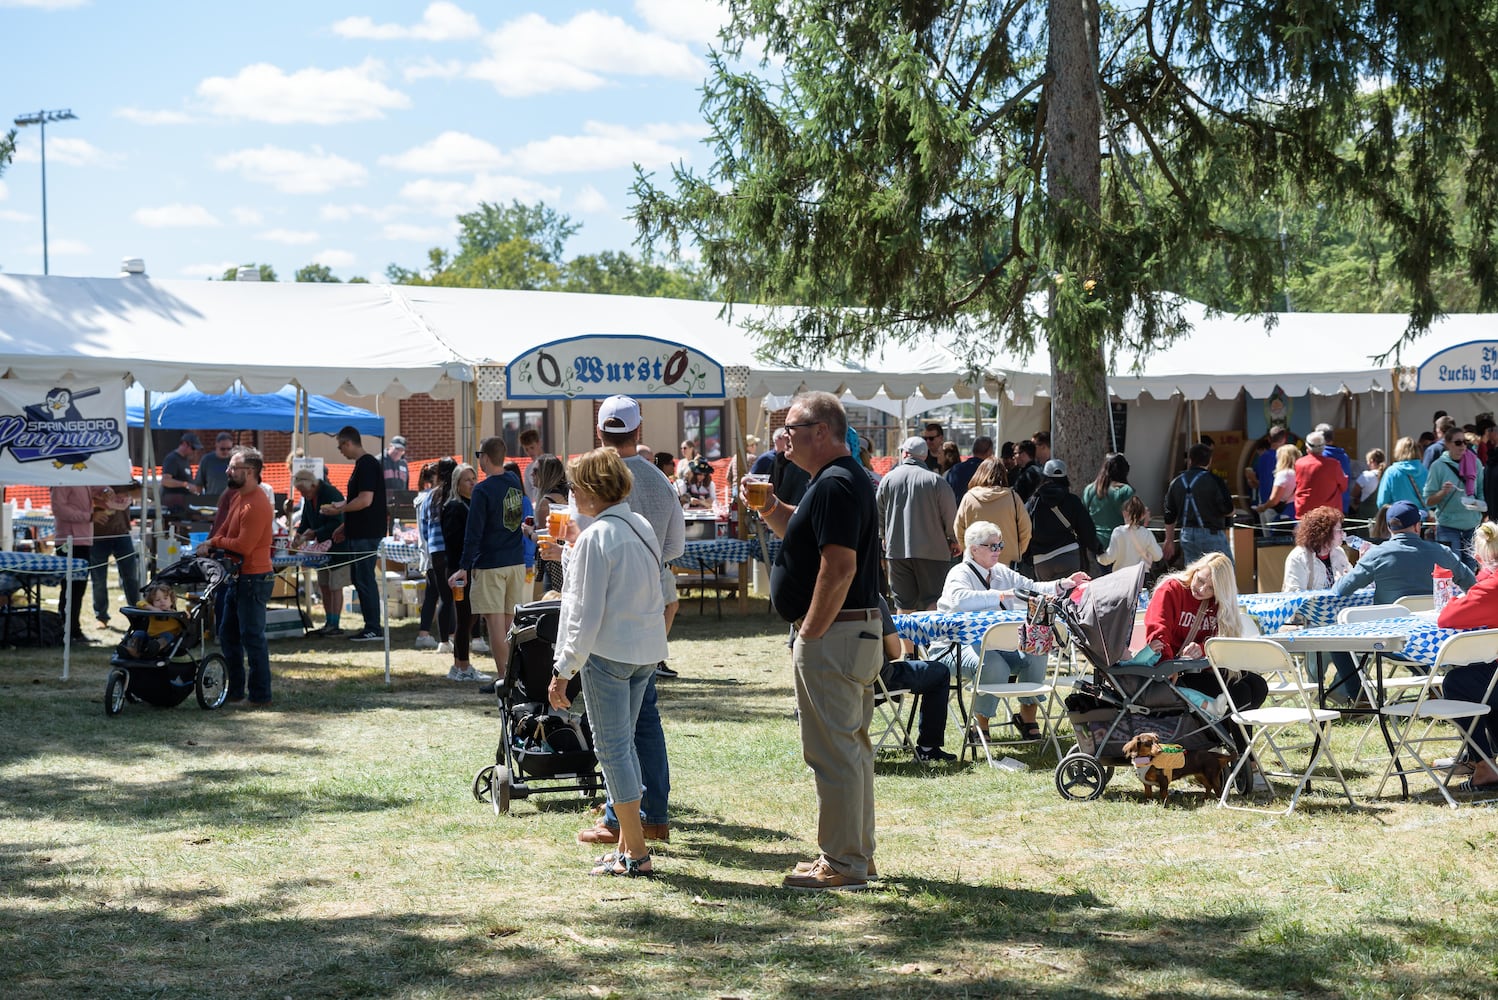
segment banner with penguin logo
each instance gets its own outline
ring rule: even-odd
[[[132,469],[127,445],[123,379],[94,385],[52,386],[0,378],[0,483],[50,486],[109,485],[131,481]]]

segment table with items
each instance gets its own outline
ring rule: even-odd
[[[13,630],[16,626],[11,616],[15,612],[26,616],[20,626],[40,644],[42,636],[42,611],[41,586],[62,586],[68,578],[78,579],[87,575],[90,566],[86,560],[33,552],[0,551],[0,594],[12,597],[17,590],[25,594],[25,604],[21,608],[12,599],[4,609],[3,624],[0,628],[0,643],[8,644],[17,638]]]

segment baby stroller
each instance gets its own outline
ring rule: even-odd
[[[1141,733],[1155,732],[1163,743],[1178,745],[1187,751],[1221,748],[1236,754],[1231,732],[1205,696],[1178,687],[1169,676],[1181,669],[1180,661],[1163,661],[1149,666],[1126,662],[1139,594],[1148,567],[1142,564],[1091,581],[1079,599],[1032,596],[1030,625],[1051,626],[1059,639],[1067,638],[1093,667],[1092,680],[1078,683],[1064,701],[1077,743],[1055,767],[1055,786],[1064,799],[1088,801],[1100,796],[1117,767],[1132,767],[1134,762],[1123,753],[1124,745]]]
[[[509,633],[510,655],[505,677],[495,685],[500,717],[500,736],[494,764],[482,768],[475,777],[472,790],[477,801],[490,803],[497,814],[507,813],[511,800],[539,793],[577,791],[587,798],[604,786],[586,716],[575,719],[550,707],[547,693],[552,677],[554,647],[559,625],[560,601],[551,600],[517,606]],[[566,692],[576,707],[581,688],[581,678],[574,677]]]
[[[107,716],[120,714],[126,701],[142,701],[161,707],[175,707],[194,692],[201,708],[211,710],[221,707],[227,696],[227,662],[218,652],[204,655],[203,622],[213,612],[215,594],[233,580],[235,564],[218,558],[189,556],[164,568],[151,581],[168,584],[178,591],[191,590],[197,595],[185,611],[165,611],[152,608],[122,607],[129,625],[126,635],[111,656],[104,701]],[[176,627],[161,631],[160,625],[168,623]]]

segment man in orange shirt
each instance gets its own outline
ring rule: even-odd
[[[248,662],[248,707],[263,708],[271,705],[271,680],[266,633],[266,609],[273,587],[271,556],[273,533],[273,510],[260,486],[264,466],[260,451],[244,447],[233,454],[226,471],[229,499],[221,524],[205,545],[237,554],[242,560],[232,597],[227,601],[220,627],[220,644],[228,666],[228,701],[235,703],[246,701],[246,658]]]
[[[1339,511],[1343,509],[1342,499],[1347,488],[1348,478],[1337,460],[1326,454],[1325,436],[1319,431],[1306,435],[1307,454],[1295,462],[1295,511],[1298,518],[1319,507],[1329,507]]]

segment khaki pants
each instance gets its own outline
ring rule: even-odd
[[[835,622],[824,636],[810,641],[797,637],[792,648],[804,759],[814,774],[819,806],[817,843],[823,857],[841,874],[864,879],[875,849],[874,756],[868,730],[873,712],[873,683],[884,661],[879,621]]]

